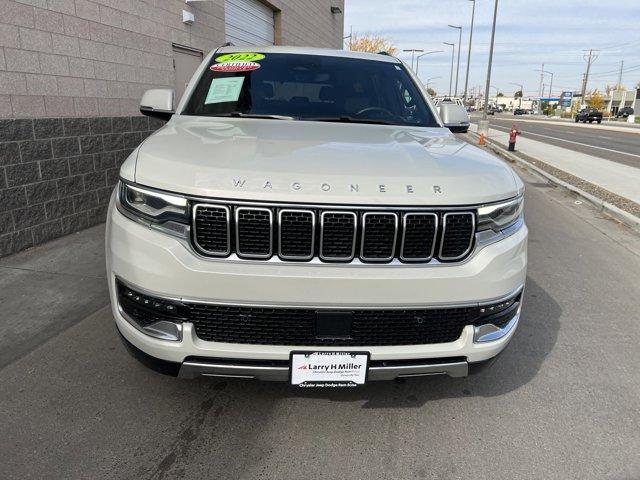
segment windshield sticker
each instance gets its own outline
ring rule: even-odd
[[[241,62],[237,61],[235,62],[228,62],[215,64],[209,67],[211,71],[218,72],[246,72],[255,70],[260,68],[260,64],[255,62],[245,61]]]
[[[219,63],[234,62],[256,62],[261,60],[265,58],[265,55],[258,53],[244,52],[239,53],[233,53],[222,55],[216,58],[215,61]]]
[[[239,98],[244,80],[244,77],[232,77],[228,78],[214,78],[212,81],[204,103],[209,104],[228,102],[237,102]]]

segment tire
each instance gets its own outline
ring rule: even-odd
[[[588,122],[590,125],[593,121],[594,120],[589,120]]]
[[[600,124],[601,124],[601,120],[597,120],[597,123]]]
[[[575,123],[578,123],[579,122],[579,118],[577,116],[575,119]]]

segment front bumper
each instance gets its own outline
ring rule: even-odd
[[[107,219],[106,251],[112,309],[119,330],[129,344],[154,359],[178,366],[177,374],[183,377],[203,375],[233,376],[279,380],[288,378],[288,361],[291,350],[324,350],[349,351],[348,347],[305,347],[281,345],[257,345],[204,341],[197,336],[191,323],[183,323],[181,341],[170,341],[154,338],[144,333],[125,318],[119,309],[116,292],[116,276],[160,297],[237,305],[286,306],[305,306],[317,308],[351,308],[364,307],[397,308],[443,306],[489,302],[500,299],[522,287],[525,283],[527,254],[527,230],[525,224],[514,233],[498,242],[478,248],[468,259],[458,264],[428,265],[367,265],[297,264],[206,259],[197,256],[181,240],[153,230],[126,218],[112,206]],[[394,377],[443,373],[452,376],[465,376],[471,365],[491,359],[503,350],[513,336],[519,314],[494,341],[474,342],[474,326],[467,325],[458,339],[452,342],[418,345],[357,347],[371,353],[371,379],[389,379]]]

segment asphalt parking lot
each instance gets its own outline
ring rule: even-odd
[[[527,185],[526,219],[530,229],[530,258],[522,321],[512,343],[493,367],[474,377],[459,379],[432,377],[369,385],[359,390],[299,391],[285,385],[235,380],[180,380],[153,373],[131,359],[118,339],[109,310],[96,301],[93,314],[65,324],[48,325],[31,345],[2,345],[7,363],[0,372],[1,477],[6,479],[153,478],[289,479],[294,478],[363,479],[448,478],[502,479],[531,478],[640,479],[640,348],[640,241],[637,235],[601,216],[585,204],[576,204],[574,198],[525,172],[520,172]],[[93,295],[100,299],[99,281],[93,287]],[[59,301],[77,294],[58,292]]]

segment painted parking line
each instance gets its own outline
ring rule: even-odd
[[[521,133],[524,135],[529,135],[552,139],[576,145],[578,145],[619,154],[640,158],[640,155],[621,151],[604,147],[596,146],[584,143],[568,140],[562,138],[525,131]],[[507,128],[503,131],[509,131],[510,129],[505,127],[493,125],[489,128]]]

